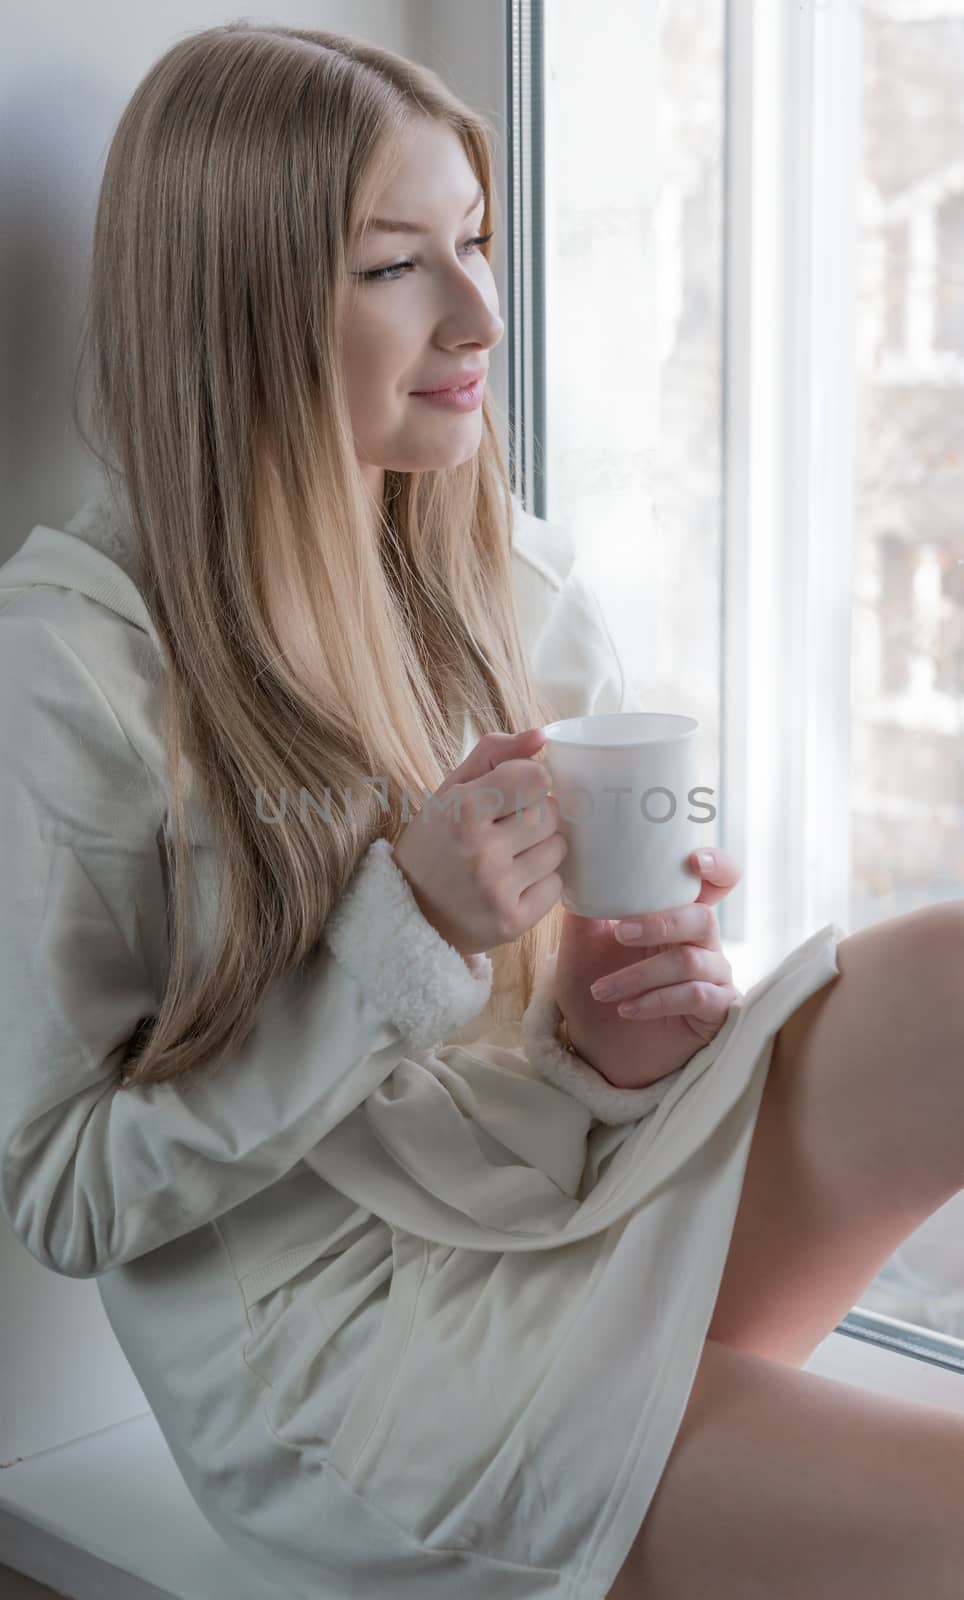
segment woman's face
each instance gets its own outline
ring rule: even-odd
[[[483,202],[475,174],[453,129],[424,119],[409,129],[400,144],[401,163],[395,176],[379,195],[373,216],[424,228],[426,232],[373,230],[354,242],[350,266],[355,274],[355,297],[342,330],[342,350],[355,445],[366,481],[380,504],[385,469],[408,471],[455,466],[468,458],[480,445],[483,407],[464,412],[423,399],[415,392],[456,384],[469,370],[488,370],[489,352],[504,334],[493,273],[475,240],[482,232]],[[363,276],[383,268],[390,269],[382,278]]]

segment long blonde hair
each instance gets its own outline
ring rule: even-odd
[[[481,447],[468,461],[446,470],[386,472],[383,505],[375,506],[356,457],[336,333],[351,288],[349,249],[393,167],[395,140],[412,117],[434,117],[454,128],[485,193],[484,233],[498,216],[488,125],[427,68],[351,36],[234,21],[183,37],[151,67],[124,110],[109,148],[98,203],[81,363],[91,349],[93,442],[73,410],[80,433],[109,475],[123,479],[148,610],[158,631],[167,671],[165,746],[170,778],[173,861],[169,975],[159,1008],[128,1041],[122,1084],[160,1083],[206,1064],[223,1065],[250,1030],[269,986],[316,951],[327,917],[374,837],[398,838],[405,804],[436,790],[461,759],[465,712],[480,731],[520,732],[555,716],[531,680],[513,597],[511,485],[491,396],[484,398]],[[189,843],[181,787],[181,752],[189,754],[223,853],[220,928],[199,974],[192,974]],[[537,967],[558,942],[563,915],[559,902],[533,930],[491,952],[497,985],[510,968],[525,1006]],[[334,798],[324,825],[293,797]],[[265,823],[284,799],[284,825]]]

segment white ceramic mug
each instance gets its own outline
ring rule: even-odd
[[[686,859],[699,843],[690,795],[700,782],[696,770],[698,721],[686,715],[651,712],[628,712],[570,718],[546,725],[542,758],[552,778],[552,792],[559,803],[559,828],[568,842],[568,852],[558,870],[563,882],[562,904],[568,911],[584,917],[614,919],[691,903],[700,893],[701,879]]]

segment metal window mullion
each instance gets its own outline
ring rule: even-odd
[[[807,870],[800,907],[803,933],[830,920],[849,925],[851,894],[851,675],[856,522],[855,470],[857,383],[857,315],[856,270],[861,131],[860,8],[849,5],[818,8],[814,16],[808,127],[798,127],[811,152],[810,229],[810,311],[806,348],[796,353],[810,365],[806,617],[801,639],[807,703],[806,763],[801,802],[805,810]]]
[[[724,415],[724,491],[721,768],[725,784],[725,842],[743,867],[743,878],[735,894],[721,903],[719,918],[723,939],[742,938],[741,962],[759,976],[786,951],[793,852],[799,842],[787,837],[785,802],[792,766],[792,730],[787,726],[790,686],[786,650],[786,591],[781,506],[787,433],[784,406],[785,299],[781,178],[785,131],[783,99],[781,5],[759,7],[754,0],[728,0],[726,60],[726,181]]]
[[[543,0],[507,0],[507,131],[510,178],[508,185],[507,337],[510,357],[508,367],[508,419],[513,488],[530,512],[545,518],[547,501],[544,463],[546,430],[545,295],[545,203],[544,26]]]
[[[859,135],[858,13],[854,6],[805,8],[783,7],[785,27],[782,43],[786,153],[782,251],[786,297],[784,443],[781,536],[786,559],[786,587],[780,603],[785,622],[790,742],[787,770],[786,827],[795,850],[786,885],[785,943],[794,944],[831,919],[846,927],[850,902],[850,689],[854,530],[854,433],[856,366],[855,253]]]
[[[853,524],[854,252],[857,56],[853,7],[821,9],[730,0],[727,59],[727,249],[724,628],[722,765],[726,774],[727,842],[744,866],[743,937],[750,966],[760,974],[817,927],[833,919],[845,925],[849,903],[849,699]],[[733,934],[722,903],[723,936]]]

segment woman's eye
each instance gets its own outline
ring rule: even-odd
[[[406,261],[382,268],[361,273],[356,275],[366,281],[391,281],[406,271],[414,268],[414,262]],[[478,247],[487,244],[494,236],[492,231],[482,235],[476,236],[468,241],[466,247]]]

